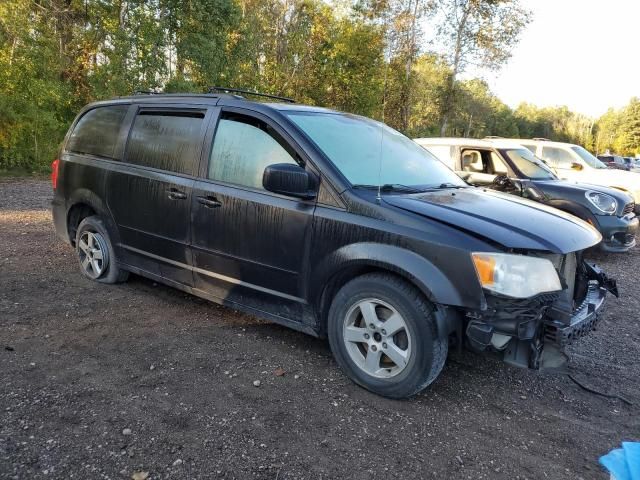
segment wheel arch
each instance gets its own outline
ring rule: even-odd
[[[594,215],[587,207],[577,202],[563,199],[564,200],[553,200],[548,203],[548,205],[575,216],[581,219],[590,223],[595,227],[598,228],[598,224]]]
[[[332,300],[339,289],[352,279],[365,274],[379,272],[395,275],[417,288],[428,300],[437,305],[463,305],[462,297],[457,287],[433,263],[416,253],[397,246],[368,243],[345,246],[329,255],[312,276],[311,292],[317,292],[311,300],[318,314],[320,334],[326,334],[326,325],[329,308]],[[454,326],[450,324],[456,315],[444,315],[438,315],[439,332],[449,333]]]
[[[117,231],[111,215],[104,201],[92,191],[87,189],[79,189],[69,198],[66,219],[66,226],[71,244],[75,247],[75,235],[78,226],[83,219],[92,215],[98,215],[102,218],[109,233],[112,238],[117,238]]]

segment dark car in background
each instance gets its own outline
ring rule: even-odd
[[[598,229],[603,237],[601,248],[606,251],[619,252],[627,251],[636,245],[636,236],[639,221],[634,212],[635,206],[633,198],[624,192],[613,188],[559,180],[549,167],[526,148],[500,139],[489,139],[481,140],[461,138],[426,138],[414,140],[419,144],[429,150],[467,182],[473,185],[494,189],[546,204],[576,216],[586,221]]]
[[[624,170],[629,170],[627,164],[623,158],[618,155],[604,154],[601,154],[596,157],[608,167],[608,168]]]
[[[636,158],[630,157],[624,157],[624,160],[628,171],[636,172],[640,172],[640,160]]]
[[[141,95],[90,104],[82,110],[71,126],[53,168],[53,217],[57,235],[74,246],[81,273],[88,278],[101,283],[124,281],[131,272],[315,336],[327,337],[337,363],[353,381],[376,393],[397,399],[415,394],[434,381],[444,366],[450,344],[499,354],[510,364],[534,368],[557,365],[561,347],[592,330],[599,318],[608,290],[616,294],[615,283],[583,258],[584,250],[601,242],[598,230],[573,216],[514,196],[470,187],[437,159],[406,137],[379,122],[340,112],[290,103],[263,104],[215,89],[210,94]]]

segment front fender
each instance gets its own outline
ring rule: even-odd
[[[373,243],[358,243],[344,246],[328,255],[311,274],[313,292],[321,292],[330,279],[341,271],[350,269],[354,267],[376,267],[394,272],[412,282],[431,302],[451,306],[465,306],[460,288],[473,289],[472,285],[465,285],[464,280],[455,283],[430,261],[417,253],[397,246]],[[478,283],[477,290],[482,299],[478,298],[480,304],[486,303]]]

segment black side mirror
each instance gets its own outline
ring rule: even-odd
[[[315,198],[316,194],[315,190],[316,186],[315,178],[300,166],[293,164],[282,163],[278,164],[273,164],[266,167],[263,174],[263,187],[268,191],[289,196],[305,199],[310,199]]]

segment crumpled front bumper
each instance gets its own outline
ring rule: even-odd
[[[558,367],[562,349],[577,339],[586,335],[594,329],[600,319],[604,309],[608,292],[618,297],[618,292],[615,280],[609,279],[597,266],[582,262],[580,278],[584,283],[586,291],[580,304],[576,305],[557,293],[539,295],[533,298],[517,300],[495,297],[489,299],[489,309],[481,314],[477,312],[467,312],[466,338],[470,347],[477,351],[492,350],[502,353],[504,361],[512,365],[536,369],[554,367]]]
[[[544,319],[544,332],[545,342],[551,342],[560,347],[564,347],[570,344],[575,340],[585,335],[594,330],[601,316],[605,305],[606,293],[605,289],[594,284],[589,286],[587,294],[582,304],[574,311],[568,324],[559,320],[548,317]]]
[[[589,282],[587,292],[581,304],[575,307],[570,315],[563,315],[561,311],[552,307],[543,318],[545,342],[551,342],[560,347],[564,347],[579,338],[586,335],[595,328],[604,310],[607,291],[618,297],[618,292],[615,280],[609,278],[597,266],[585,263],[585,272]]]

